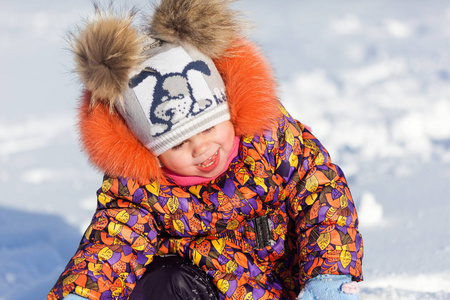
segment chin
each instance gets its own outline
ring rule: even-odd
[[[225,171],[225,163],[220,163],[215,169],[209,172],[205,173],[202,174],[204,175],[198,175],[201,177],[209,178],[213,178],[217,177]]]

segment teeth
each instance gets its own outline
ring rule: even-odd
[[[202,167],[207,167],[213,164],[215,160],[216,156],[217,158],[218,150],[216,153],[205,161],[202,163],[198,165]]]

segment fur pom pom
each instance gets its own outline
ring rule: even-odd
[[[79,30],[78,35],[72,33],[70,42],[72,50],[75,56],[75,61],[76,65],[75,70],[79,75],[82,82],[88,90],[92,92],[91,108],[99,101],[104,102],[112,109],[115,103],[122,100],[122,93],[127,86],[129,78],[130,71],[141,63],[143,58],[141,57],[142,47],[142,39],[139,34],[131,25],[133,19],[134,13],[130,12],[126,15],[115,15],[112,11],[102,12],[96,6],[96,14],[94,20],[90,21],[86,21],[85,27]]]
[[[240,30],[243,26],[243,22],[238,19],[239,13],[229,8],[229,5],[232,0],[192,0],[188,1],[172,0],[161,0],[159,6],[156,6],[150,25],[155,33],[161,38],[173,42],[186,42],[193,45],[206,55],[214,59],[222,56],[225,50],[231,47],[237,36],[241,36]]]

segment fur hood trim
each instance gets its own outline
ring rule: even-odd
[[[238,40],[232,48],[220,58],[214,60],[216,66],[224,80],[231,116],[237,135],[246,136],[259,134],[266,130],[270,129],[280,116],[279,102],[276,93],[276,84],[271,67],[255,45],[248,40]],[[139,178],[144,180],[163,179],[164,175],[159,165],[157,157],[142,144],[138,140],[127,126],[120,114],[116,112],[111,114],[108,104],[102,102],[89,109],[92,93],[85,90],[79,110],[79,128],[82,147],[86,152],[91,163],[99,170],[111,176],[117,176]]]

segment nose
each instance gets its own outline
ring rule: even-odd
[[[210,145],[208,138],[201,133],[200,133],[198,134],[197,134],[191,138],[192,152],[193,157],[198,157],[205,153],[209,149]]]

